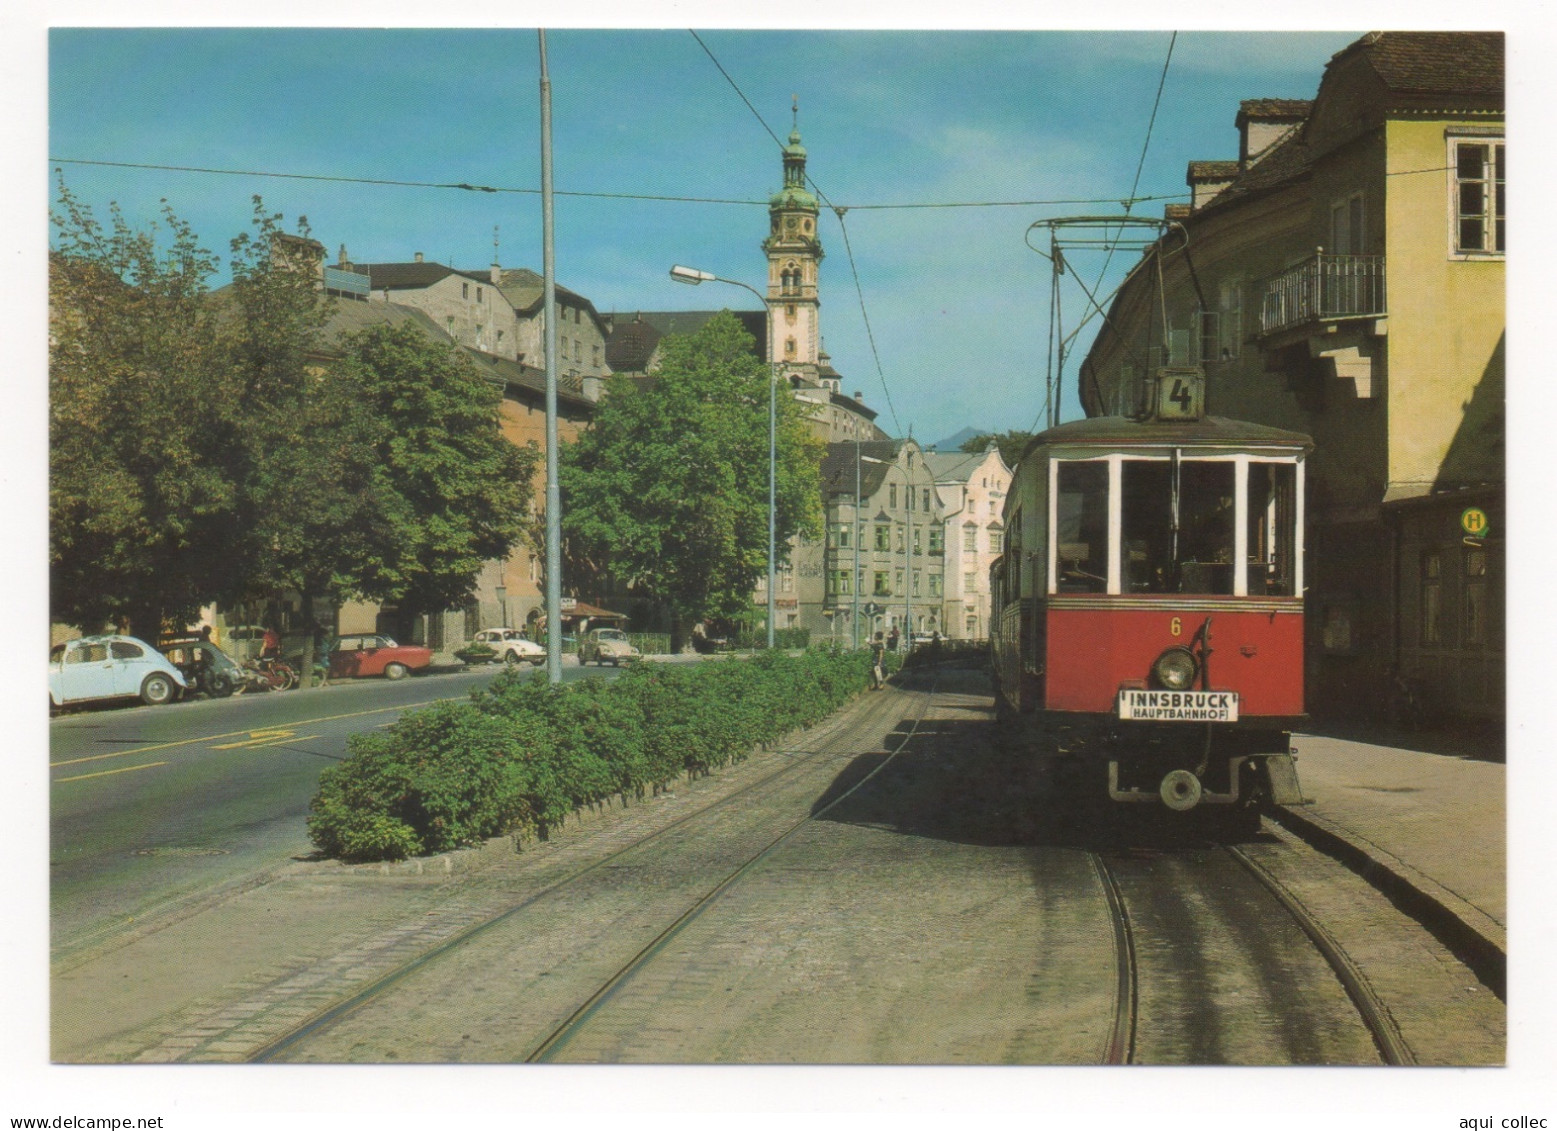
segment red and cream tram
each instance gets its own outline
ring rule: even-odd
[[[1312,445],[1306,435],[1200,414],[1198,382],[1166,372],[1160,379],[1155,413],[1143,418],[1097,417],[1059,425],[1036,436],[1019,462],[1004,510],[1008,550],[992,567],[993,661],[1000,707],[1013,724],[1093,765],[1114,801],[1159,803],[1183,812],[1206,802],[1254,815],[1260,802],[1300,802],[1289,743],[1291,730],[1303,717],[1303,559],[1304,461]]]

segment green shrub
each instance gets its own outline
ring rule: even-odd
[[[465,702],[443,702],[403,716],[389,729],[351,737],[347,760],[323,772],[308,822],[310,837],[321,852],[350,861],[392,859],[453,848],[505,833],[544,835],[570,814],[613,798],[636,799],[685,773],[705,773],[744,759],[754,746],[819,721],[869,684],[869,653],[822,646],[798,656],[775,650],[744,660],[685,666],[635,664],[613,681],[585,679],[554,687],[539,673],[504,672]]]

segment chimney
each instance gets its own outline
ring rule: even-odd
[[[418,251],[414,253],[414,262],[421,263],[425,260],[422,251]]]

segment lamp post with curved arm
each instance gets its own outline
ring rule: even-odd
[[[769,494],[767,600],[767,646],[771,651],[775,645],[776,599],[776,406],[777,364],[772,358],[772,342],[769,334],[770,397],[769,414]],[[754,288],[742,282],[680,265],[670,268],[670,276],[673,280],[690,285],[699,285],[704,282],[719,282],[744,288],[756,296],[763,304],[764,312],[768,310],[766,298]]]

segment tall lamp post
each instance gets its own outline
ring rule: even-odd
[[[770,339],[769,344],[770,387],[769,426],[769,495],[767,601],[767,647],[771,651],[775,645],[776,595],[776,405],[777,363],[772,360],[772,343]],[[672,280],[690,285],[698,285],[709,281],[742,287],[757,297],[767,312],[767,300],[763,295],[747,284],[681,265],[675,265],[669,270]]]

